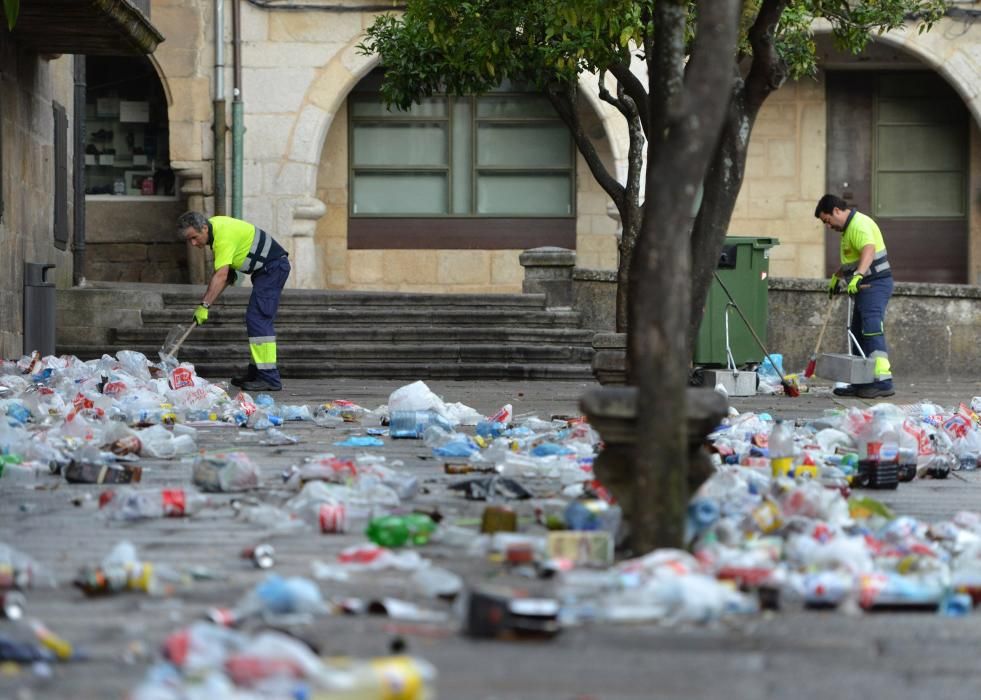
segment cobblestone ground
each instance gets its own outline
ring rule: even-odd
[[[665,698],[977,698],[981,690],[976,654],[981,640],[981,614],[952,620],[928,613],[847,615],[833,612],[782,611],[712,627],[663,627],[650,625],[590,626],[570,629],[548,642],[475,642],[460,635],[454,622],[407,625],[379,616],[328,616],[294,630],[327,655],[373,656],[387,654],[395,643],[432,662],[439,670],[438,696],[444,700],[601,700]],[[122,698],[141,678],[165,635],[217,606],[230,606],[265,575],[240,558],[241,550],[258,542],[271,542],[277,550],[277,573],[310,577],[312,561],[331,561],[343,547],[363,541],[361,535],[277,535],[238,520],[227,506],[197,517],[126,524],[105,522],[93,504],[101,487],[63,484],[43,491],[11,485],[0,489],[0,537],[51,567],[61,584],[57,589],[28,591],[28,612],[90,655],[90,661],[52,666],[51,677],[39,677],[28,669],[0,668],[0,698]],[[173,595],[159,598],[133,594],[88,600],[68,583],[81,565],[96,563],[122,538],[133,542],[144,560],[210,574]],[[282,469],[318,452],[352,453],[333,444],[362,429],[352,424],[329,430],[309,423],[290,423],[285,430],[302,438],[299,444],[282,447],[261,446],[259,433],[231,428],[201,429],[198,446],[206,450],[235,448],[249,451],[261,468],[264,486],[254,497],[276,503],[287,495],[274,487]],[[508,401],[517,415],[532,413],[545,417],[578,413],[578,397],[593,384],[573,382],[432,382],[428,385],[447,401],[460,401],[488,415]],[[366,450],[404,461],[404,468],[420,476],[424,490],[413,506],[438,507],[449,522],[478,518],[482,507],[445,489],[453,479],[420,441],[386,441],[385,447]],[[975,471],[943,481],[912,482],[881,496],[900,512],[935,520],[963,509],[981,510],[981,479]],[[347,399],[373,409],[404,381],[291,381],[277,402],[317,404],[329,399]],[[325,598],[358,597],[367,600],[393,596],[446,612],[449,605],[424,600],[399,572],[319,582]],[[739,410],[767,411],[781,418],[810,418],[847,401],[835,402],[825,387],[797,399],[775,396],[732,400]],[[466,558],[450,546],[431,544],[420,551],[437,564],[457,571],[469,582],[492,580],[536,587],[548,583],[508,577],[498,564]],[[896,404],[928,399],[949,406],[981,394],[981,382],[923,381],[901,385]],[[191,469],[187,463],[144,460],[144,487],[189,487]],[[548,483],[525,483],[539,498],[554,495]],[[14,622],[0,621],[0,632],[16,633]],[[519,504],[519,514],[529,516],[531,505]]]

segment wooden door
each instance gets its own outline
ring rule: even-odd
[[[940,77],[930,71],[902,72],[828,72],[827,76],[828,118],[827,163],[828,192],[838,194],[859,210],[874,217],[883,233],[896,280],[964,284],[967,280],[968,220],[968,115],[962,101]],[[829,275],[839,264],[837,235],[826,234],[826,269]]]

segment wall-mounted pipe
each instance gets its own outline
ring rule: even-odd
[[[86,96],[87,85],[86,74],[86,59],[84,55],[75,54],[73,58],[74,80],[73,109],[73,238],[72,244],[73,266],[73,285],[78,285],[84,277],[85,269],[85,231],[86,225],[85,202],[85,166]]]
[[[244,150],[244,105],[242,100],[241,59],[241,9],[240,0],[233,0],[233,89],[232,116],[232,216],[236,218],[242,218],[243,212],[243,172]]]
[[[213,105],[214,169],[214,206],[216,216],[226,213],[226,142],[228,130],[224,94],[224,0],[215,0],[214,11],[215,15],[214,30],[215,66]]]

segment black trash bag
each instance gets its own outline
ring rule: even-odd
[[[467,500],[485,501],[494,496],[499,496],[511,500],[524,500],[532,498],[532,494],[519,483],[512,479],[496,476],[473,479],[449,485],[450,490],[462,491]]]

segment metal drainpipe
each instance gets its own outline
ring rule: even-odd
[[[72,245],[73,257],[73,285],[77,286],[84,279],[85,265],[85,156],[86,106],[86,56],[77,54],[73,56],[74,78],[73,113],[74,120],[73,133],[73,241]]]
[[[233,161],[232,184],[232,216],[236,218],[242,218],[243,198],[243,184],[244,106],[241,97],[241,30],[240,0],[232,0],[233,6],[233,92],[232,115],[232,157]]]
[[[224,89],[224,0],[215,0],[214,42],[215,46],[215,77],[213,107],[214,165],[214,206],[216,215],[224,215],[226,210],[226,141],[228,128],[225,108]]]

